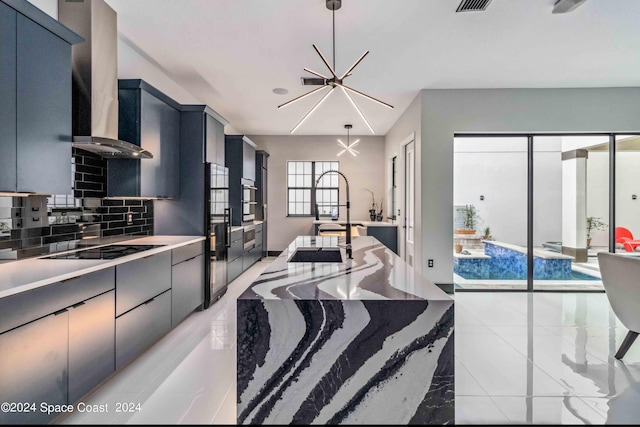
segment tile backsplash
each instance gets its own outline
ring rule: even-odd
[[[19,259],[72,249],[91,242],[92,238],[133,235],[153,235],[153,200],[106,199],[106,177],[107,161],[91,153],[74,148],[72,166],[74,175],[72,194],[64,195],[17,197],[0,197],[0,262]]]

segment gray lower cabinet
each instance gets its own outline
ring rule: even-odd
[[[397,226],[375,226],[373,227],[367,227],[367,235],[374,237],[386,246],[395,253],[398,254],[398,239]]]
[[[228,279],[228,283],[230,283],[238,277],[243,271],[243,257],[240,257],[228,263],[227,270]]]
[[[115,361],[117,370],[121,368],[153,344],[171,329],[171,289],[144,303],[116,319]]]
[[[261,245],[256,245],[255,249],[254,250],[254,257],[256,263],[262,259],[263,250],[263,246]]]
[[[172,255],[171,251],[166,251],[158,254],[149,256],[141,259],[118,265],[116,268],[116,316],[119,316],[144,302],[165,291],[171,288],[171,259]]]
[[[44,424],[53,419],[57,414],[48,415],[40,411],[39,403],[44,402],[54,405],[67,403],[68,341],[68,311],[62,310],[57,314],[53,314],[11,330],[0,335],[0,401],[22,403],[28,402],[37,404],[35,411],[25,412],[0,412],[0,424]]]
[[[243,272],[245,271],[254,264],[256,260],[255,257],[255,247],[249,250],[244,254],[242,258],[243,262]]]
[[[68,309],[69,323],[69,355],[68,402],[72,403],[77,401],[115,371],[115,291],[108,292],[77,304]]]
[[[199,255],[195,257],[177,264],[172,267],[172,285],[171,324],[173,328],[183,320],[204,302],[204,255]]]

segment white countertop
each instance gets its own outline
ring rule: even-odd
[[[389,222],[381,221],[380,222],[376,221],[351,219],[350,221],[351,225],[362,225],[368,227],[398,227],[398,224]],[[345,220],[314,220],[312,224],[335,224],[346,225],[347,221]]]
[[[354,237],[352,241],[353,258],[339,263],[300,263],[289,262],[290,257],[299,247],[340,247],[344,253],[345,238],[334,236],[298,236],[271,264],[239,298],[273,300],[286,299],[325,300],[409,300],[452,301],[451,297],[407,264],[387,247],[371,236]]]
[[[64,280],[76,277],[152,255],[204,240],[206,238],[199,236],[149,236],[113,243],[115,245],[166,245],[160,247],[110,260],[45,259],[39,258],[28,259],[2,264],[0,266],[0,298],[12,295]]]

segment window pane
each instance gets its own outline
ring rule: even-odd
[[[308,203],[303,205],[303,212],[301,213],[308,215],[311,213],[310,208],[310,203],[309,205]]]
[[[304,173],[307,174],[311,174],[311,166],[312,162],[304,162]]]
[[[304,194],[304,198],[303,199],[306,204],[309,204],[310,202],[310,190],[303,190]]]
[[[306,175],[304,176],[303,185],[305,187],[312,187],[312,182],[311,175]]]

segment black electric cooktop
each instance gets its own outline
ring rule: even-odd
[[[110,245],[108,246],[98,247],[64,254],[45,257],[43,259],[60,259],[109,260],[156,248],[165,245]]]

